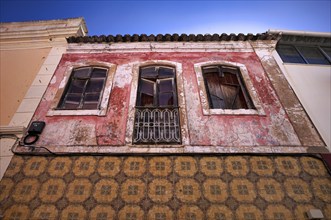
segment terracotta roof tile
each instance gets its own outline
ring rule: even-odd
[[[220,35],[218,34],[206,34],[204,35],[200,34],[194,35],[196,34],[180,34],[182,35],[176,34],[157,34],[156,36],[152,34],[148,36],[148,35],[144,34],[138,35],[139,34],[128,35],[130,34],[122,35],[119,34],[115,36],[111,35],[89,36],[80,37],[82,36],[76,36],[67,38],[67,43],[106,43],[129,42],[186,42],[221,41],[241,41],[254,40],[252,41],[259,40],[276,40],[280,38],[280,34],[275,34],[265,33],[253,35],[254,34],[245,34],[247,35],[241,33],[237,34],[232,34],[234,33],[228,34],[224,33]]]

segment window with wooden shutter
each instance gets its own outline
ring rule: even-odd
[[[248,93],[247,94],[246,88],[241,76],[239,69],[234,67],[226,66],[214,65],[216,66],[206,66],[202,68],[204,80],[208,96],[209,104],[210,109],[253,109],[254,107]]]

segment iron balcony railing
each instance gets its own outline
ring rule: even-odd
[[[136,107],[135,119],[133,137],[133,143],[136,144],[180,144],[181,142],[180,128],[179,111],[179,107],[160,108],[152,107]]]

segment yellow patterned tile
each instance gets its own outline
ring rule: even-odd
[[[144,197],[145,189],[145,183],[138,179],[127,179],[121,186],[121,197],[125,202],[132,203],[137,203],[141,201]]]
[[[180,201],[185,202],[189,202],[193,203],[197,201],[201,196],[200,187],[198,183],[193,179],[189,178],[190,179],[181,179],[176,183],[175,190],[176,196]]]
[[[205,198],[211,202],[224,202],[228,197],[228,195],[227,184],[222,181],[223,180],[217,179],[207,179],[203,184],[203,194]]]
[[[4,214],[4,219],[8,219],[23,220],[29,220],[30,212],[29,207],[26,205],[19,204],[15,204],[6,210]]]
[[[258,192],[260,196],[268,202],[280,202],[282,201],[284,197],[284,193],[280,183],[274,179],[272,178],[263,178],[259,179],[256,186],[257,186]]]
[[[61,213],[61,218],[59,219],[68,219],[66,220],[73,219],[86,219],[87,215],[87,213],[85,209],[82,205],[68,205]]]
[[[192,205],[182,205],[184,206],[180,207],[177,213],[177,219],[179,220],[183,220],[202,219],[200,220],[204,219],[204,215],[202,211],[198,206]]]
[[[94,173],[96,168],[96,161],[93,157],[89,156],[90,157],[84,156],[86,157],[80,157],[76,160],[74,164],[73,171],[74,175],[78,177],[87,177]]]
[[[220,158],[216,157],[204,157],[200,159],[200,165],[202,173],[203,173],[207,176],[212,176],[219,177],[223,172],[222,164],[222,160]]]
[[[315,195],[319,198],[325,202],[331,202],[331,179],[329,178],[314,178],[312,181],[312,190]]]
[[[48,205],[45,204],[41,205],[34,210],[31,216],[31,220],[34,219],[47,219],[51,220],[59,218],[58,217],[58,212],[57,208],[53,205]]]
[[[167,180],[165,179],[154,179],[149,185],[148,192],[149,198],[153,201],[159,203],[163,203],[167,202],[172,198],[173,194],[172,190],[173,190],[172,184]]]
[[[322,161],[316,158],[310,157],[301,157],[300,160],[303,166],[304,171],[313,176],[325,176],[327,173],[327,171]]]
[[[54,203],[58,201],[64,194],[65,188],[66,190],[66,185],[64,181],[62,179],[58,178],[51,178],[42,184],[40,189],[39,196],[40,200],[47,203]]]
[[[92,209],[89,214],[89,219],[94,220],[111,220],[115,219],[115,212],[113,208],[109,205],[108,206],[104,205],[98,205]]]
[[[83,202],[89,197],[91,192],[92,186],[91,182],[88,179],[84,178],[78,178],[69,184],[67,193],[66,194],[66,198],[71,202]]]
[[[112,179],[101,179],[100,181],[95,184],[94,189],[93,197],[100,203],[108,203],[112,201],[113,199],[117,197],[118,189],[118,184]]]
[[[62,177],[68,173],[71,169],[72,161],[69,157],[55,157],[49,164],[48,171],[49,175],[55,177]]]
[[[249,161],[250,161],[252,169],[252,171],[261,176],[271,176],[273,175],[275,170],[273,165],[273,161],[270,159],[266,157],[250,157]]]
[[[26,163],[23,169],[24,174],[27,176],[29,176],[33,177],[38,176],[44,172],[48,163],[47,159],[44,157],[31,157]]]
[[[175,171],[179,176],[186,177],[191,177],[195,175],[197,171],[197,165],[195,159],[192,157],[177,157],[175,160]]]
[[[5,176],[7,177],[11,177],[18,173],[20,171],[21,171],[22,166],[24,162],[25,161],[21,158],[23,157],[17,156],[13,156],[12,160],[11,160],[9,165],[6,171]]]
[[[253,183],[246,179],[234,178],[230,183],[230,190],[233,197],[239,202],[253,202],[256,197],[256,191]]]
[[[168,206],[162,205],[155,205],[148,211],[147,218],[149,220],[170,220],[174,218],[173,212]]]
[[[102,157],[104,158],[100,159],[97,171],[102,177],[113,177],[117,175],[119,173],[120,169],[121,161],[119,158],[113,157]]]
[[[36,197],[37,194],[39,189],[39,185],[40,185],[37,179],[27,178],[25,179],[24,179],[16,185],[15,189],[12,196],[15,201],[18,202],[25,202],[25,203],[29,202]]]
[[[287,176],[297,176],[300,174],[301,170],[297,159],[292,157],[278,157],[275,159],[276,167],[278,170],[278,171]]]
[[[270,206],[269,204],[265,210],[265,215],[266,219],[290,219],[294,219],[292,212],[292,209],[291,211],[288,209],[283,205],[277,205],[271,204]]]
[[[171,173],[172,169],[171,165],[171,161],[169,158],[165,157],[154,157],[149,160],[149,171],[153,176],[158,177],[164,177],[168,176]]]
[[[207,213],[207,219],[210,220],[215,220],[220,219],[229,220],[233,219],[233,214],[232,212],[227,206],[223,205],[212,205],[208,208]]]
[[[287,178],[284,182],[285,189],[288,196],[292,198],[294,201],[299,202],[308,202],[312,199],[312,195],[309,189],[310,188],[308,184],[304,181],[298,178]]]
[[[140,157],[128,157],[124,162],[124,172],[127,176],[132,177],[137,177],[142,175],[146,170],[146,161],[144,158]]]
[[[93,219],[98,220],[115,218],[121,220],[160,219],[208,219],[212,220],[223,219],[238,219],[242,220],[255,219],[304,219],[308,208],[320,208],[325,216],[331,215],[331,181],[323,165],[318,159],[309,157],[268,157],[230,156],[222,157],[199,156],[195,157],[191,156],[169,157],[158,156],[150,157],[95,157],[91,156],[69,157],[29,157],[14,156],[12,162],[0,184],[0,194],[1,210],[4,215],[4,219],[47,219]]]
[[[10,197],[11,195],[10,193],[14,185],[14,183],[11,179],[7,178],[2,178],[1,182],[0,183],[0,202]]]
[[[129,220],[140,220],[144,219],[144,212],[139,206],[135,205],[126,205],[128,206],[124,206],[119,212],[118,215],[118,219]]]
[[[244,220],[249,220],[253,219],[258,220],[264,220],[262,212],[254,205],[250,205],[244,204],[242,205],[241,205],[236,209],[236,213],[237,219]]]
[[[248,174],[249,170],[249,168],[246,159],[242,157],[234,156],[230,156],[225,158],[225,169],[233,176],[245,176]]]

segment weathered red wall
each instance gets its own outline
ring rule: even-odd
[[[92,116],[46,116],[54,96],[62,80],[67,61],[76,62],[83,60],[91,60],[107,62],[118,65],[149,60],[164,60],[177,62],[182,64],[183,68],[184,89],[188,122],[189,136],[191,145],[247,146],[270,145],[298,145],[299,142],[277,97],[262,67],[259,59],[255,53],[244,52],[220,53],[211,52],[205,53],[192,52],[186,53],[167,53],[148,52],[144,53],[116,53],[80,54],[65,54],[62,59],[55,73],[54,83],[50,84],[32,120],[44,120],[47,125],[45,130],[40,139],[39,144],[46,145],[66,145],[66,138],[75,139],[69,142],[82,145],[90,141],[86,139],[95,139],[98,145],[125,145],[126,125],[128,118],[128,110],[131,85],[130,83],[120,87],[116,85],[117,76],[115,72],[113,87],[110,97],[109,105],[106,117]],[[203,115],[200,100],[196,75],[194,69],[194,64],[213,60],[218,61],[220,60],[244,64],[248,70],[250,77],[259,97],[266,115],[265,116],[253,115]],[[71,130],[80,125],[95,125],[95,136],[86,135],[82,132],[68,137],[68,132],[75,133]]]

